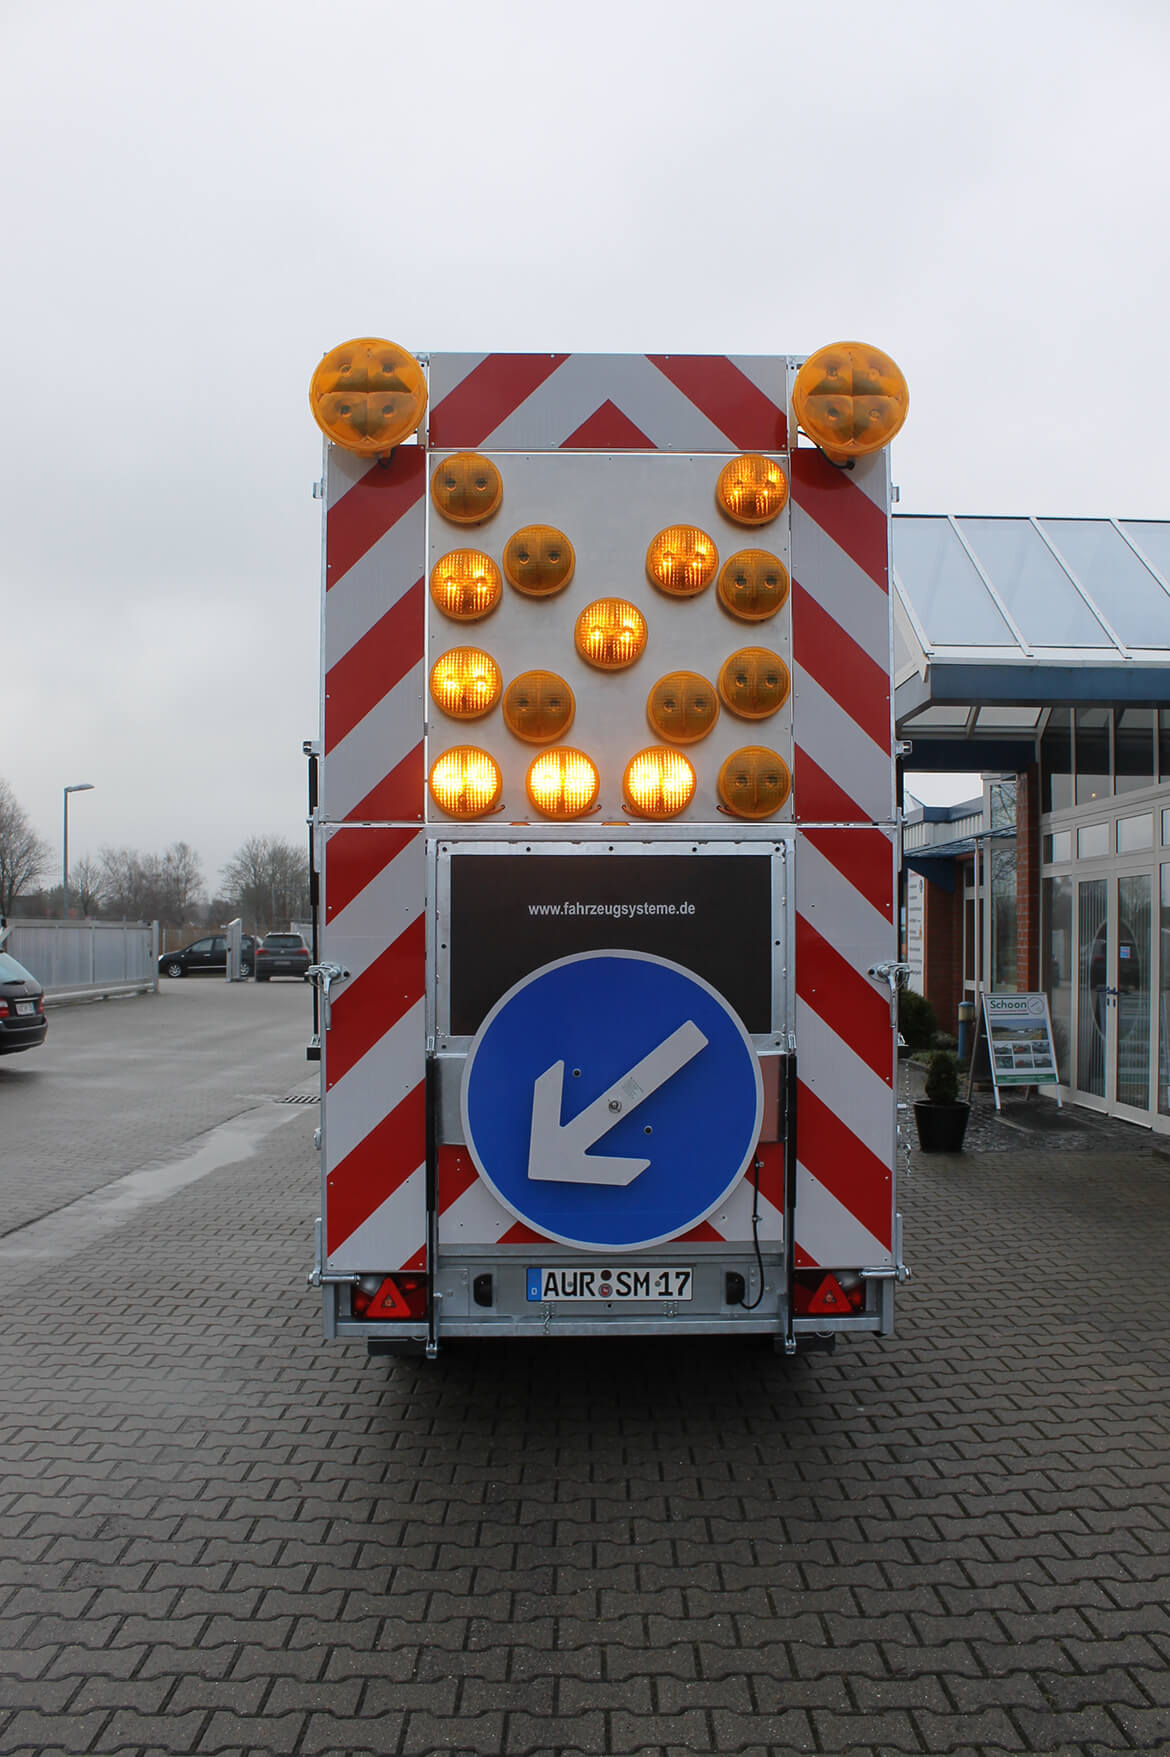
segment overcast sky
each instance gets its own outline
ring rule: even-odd
[[[62,786],[88,780],[96,789],[70,802],[71,855],[120,844],[154,852],[181,838],[198,850],[208,884],[249,833],[304,834],[303,739],[317,734],[320,439],[307,409],[307,382],[322,351],[354,335],[384,335],[413,349],[801,353],[849,336],[877,342],[907,373],[913,407],[893,454],[903,510],[1170,517],[1169,166],[1170,11],[1161,0],[1015,0],[962,9],[937,0],[798,0],[599,0],[573,7],[542,1],[205,0],[191,8],[144,0],[1,0],[4,367],[0,772],[59,856]]]

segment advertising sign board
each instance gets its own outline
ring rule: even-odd
[[[1036,1086],[1058,1086],[1059,1081],[1046,994],[984,994],[982,998],[997,1110],[1000,1106],[1000,1089]]]

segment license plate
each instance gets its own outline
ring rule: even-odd
[[[651,1266],[631,1264],[612,1268],[530,1267],[527,1272],[527,1298],[529,1302],[581,1303],[586,1302],[624,1303],[637,1301],[644,1303],[688,1301],[692,1299],[693,1273],[692,1268]]]
[[[35,1014],[35,1003],[31,1001],[17,1001],[15,1004],[15,1011],[17,1015],[25,1016]]]

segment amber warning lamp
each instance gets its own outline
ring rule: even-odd
[[[443,518],[460,525],[473,525],[483,522],[493,514],[501,503],[503,490],[500,473],[494,463],[477,453],[465,451],[453,454],[438,465],[432,475],[430,492],[433,503]]]
[[[452,818],[473,819],[494,810],[499,802],[502,790],[502,776],[498,765],[487,752],[471,746],[460,746],[443,753],[432,766],[429,783],[432,795],[437,805]]]
[[[309,394],[311,413],[328,440],[346,450],[365,457],[384,457],[420,426],[427,404],[427,388],[421,365],[408,351],[387,340],[366,337],[351,340],[328,352],[313,374]]]
[[[717,783],[718,796],[725,810],[736,817],[751,820],[760,820],[771,816],[783,807],[791,790],[791,773],[779,753],[762,746],[746,746],[732,753],[721,766]]]
[[[820,349],[799,368],[793,389],[793,407],[803,432],[834,462],[841,463],[878,451],[890,443],[901,428],[908,412],[909,394],[905,378],[894,361],[881,350],[861,342],[844,342]]]

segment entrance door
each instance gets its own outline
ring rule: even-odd
[[[1152,1121],[1155,1097],[1152,1078],[1153,888],[1151,872],[1144,872],[1082,880],[1077,885],[1078,974],[1075,1079],[1077,1098],[1088,1105],[1145,1122]]]

